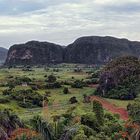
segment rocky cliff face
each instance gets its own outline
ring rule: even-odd
[[[140,42],[133,42],[126,39],[120,39],[112,37],[106,37],[91,36],[87,37],[82,37],[78,39],[73,43],[64,48],[62,46],[51,43],[45,42],[40,42],[34,41],[28,42],[25,44],[15,45],[11,47],[8,53],[8,56],[6,60],[6,65],[20,65],[29,64],[34,65],[38,64],[59,63],[63,62],[70,63],[75,63],[96,64],[102,64],[107,62],[113,58],[126,55],[131,55],[139,57],[140,53]]]
[[[5,61],[7,56],[8,50],[4,48],[0,47],[0,63],[6,62]]]
[[[87,63],[100,64],[105,63],[112,59],[113,58],[125,55],[130,55],[139,56],[140,54],[140,42],[133,42],[129,41],[126,39],[119,39],[111,37],[105,37],[92,36],[88,37],[84,37],[77,39],[74,43],[69,45],[66,49],[65,57],[64,57],[66,62],[81,63]]]
[[[15,45],[11,47],[8,53],[8,56],[6,60],[6,65],[36,65],[40,64],[40,65],[52,63],[59,63],[63,62],[63,50],[61,46],[51,43],[46,42],[30,41],[25,44]]]

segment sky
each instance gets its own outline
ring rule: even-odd
[[[58,44],[65,45],[72,43],[76,39],[82,36],[89,36],[93,35],[106,36],[112,36],[122,38],[127,38],[131,40],[136,40],[140,41],[140,0],[0,0],[0,47],[4,47],[8,48],[14,44],[23,43],[32,40],[46,41],[53,42]]]

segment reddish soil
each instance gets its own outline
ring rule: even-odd
[[[99,101],[102,105],[103,107],[104,108],[109,111],[113,113],[114,114],[119,114],[121,119],[124,120],[128,120],[128,113],[126,109],[122,108],[120,108],[116,106],[113,104],[112,104],[106,100],[100,97],[96,96],[91,96],[91,99],[92,101],[95,100]]]

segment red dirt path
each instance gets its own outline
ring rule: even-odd
[[[113,104],[112,104],[106,100],[100,97],[96,96],[91,96],[91,99],[92,101],[95,100],[99,101],[101,103],[104,109],[105,108],[106,109],[114,114],[119,114],[121,119],[124,120],[128,120],[128,113],[126,109],[122,108],[120,108],[116,106]]]

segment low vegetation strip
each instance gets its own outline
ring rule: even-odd
[[[103,106],[103,107],[114,114],[119,114],[121,119],[126,120],[128,120],[128,113],[126,109],[122,108],[120,108],[118,107],[113,104],[112,104],[106,100],[100,97],[96,96],[91,96],[91,99],[92,101],[95,100],[99,101]]]

